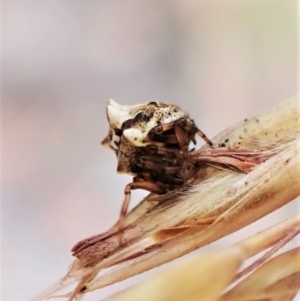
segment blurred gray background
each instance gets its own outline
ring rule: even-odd
[[[132,178],[116,174],[116,159],[113,153],[98,144],[108,132],[105,109],[108,98],[113,98],[123,104],[133,104],[157,100],[177,104],[190,113],[202,130],[210,137],[238,121],[262,112],[283,100],[297,95],[297,0],[234,0],[222,1],[160,0],[143,1],[134,0],[62,1],[12,0],[3,2],[3,106],[2,111],[3,139],[2,244],[2,300],[13,301],[27,300],[64,275],[72,259],[69,250],[80,239],[104,231],[116,221],[123,198],[123,188]],[[86,300],[96,300],[147,278],[156,271],[150,272],[95,293]],[[295,212],[297,206],[293,204],[261,221],[271,224]],[[137,203],[145,193],[137,191],[133,193],[132,205]],[[207,248],[216,249],[228,244],[228,240],[223,240]],[[237,233],[231,240],[240,238]],[[249,231],[257,232],[258,226]]]

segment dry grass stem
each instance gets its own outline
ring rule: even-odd
[[[260,233],[254,235],[224,250],[199,256],[180,265],[163,272],[147,281],[116,296],[108,299],[109,301],[142,300],[147,296],[147,301],[169,301],[178,300],[197,301],[201,300],[210,301],[216,300],[220,301],[263,300],[292,300],[300,286],[300,249],[296,248],[275,257],[261,266],[248,276],[225,293],[223,293],[227,287],[235,282],[238,269],[249,258],[268,247],[275,246],[284,238],[286,233],[292,232],[295,227],[299,226],[300,218],[300,214],[274,226]]]
[[[73,294],[68,294],[70,300],[80,293],[92,291],[104,287],[151,269],[219,239],[248,225],[288,203],[300,195],[300,98],[296,97],[280,104],[262,115],[243,122],[223,132],[212,140],[217,144],[229,140],[230,148],[234,150],[245,150],[253,152],[265,160],[247,174],[209,164],[201,170],[189,189],[174,191],[160,197],[151,195],[144,199],[126,218],[122,236],[125,243],[120,247],[118,227],[114,227],[105,233],[83,240],[72,249],[76,258],[68,274],[62,281],[62,285],[73,279],[82,279]],[[182,267],[181,276],[174,269],[174,275],[168,271],[131,291],[125,292],[114,300],[142,300],[141,293],[145,294],[148,300],[263,300],[292,300],[299,282],[299,266],[294,270],[287,264],[295,259],[299,249],[293,250],[270,260],[251,274],[257,280],[266,277],[259,291],[252,291],[249,284],[252,280],[250,276],[219,299],[222,291],[237,275],[238,269],[243,261],[257,253],[271,247],[275,248],[283,244],[286,237],[299,222],[297,217],[294,225],[280,233],[277,226],[265,233],[250,238],[224,251],[202,256],[192,263]],[[163,293],[167,286],[180,287],[183,293],[165,292],[166,294],[149,299],[151,288]],[[267,275],[275,275],[275,271],[280,269],[283,261],[287,263],[286,273],[282,276],[279,272],[269,281]],[[180,280],[188,277],[188,273],[192,273],[194,280],[190,279],[181,285]],[[239,295],[239,287],[248,292],[247,298]],[[278,291],[271,289],[272,285],[279,287]],[[277,296],[282,293],[281,299],[276,299],[272,294]],[[219,273],[220,265],[226,273]],[[207,287],[216,286],[209,292]],[[193,295],[197,289],[198,299]],[[127,294],[132,294],[130,299],[126,299]],[[194,266],[201,267],[193,272]],[[273,254],[269,253],[264,261]],[[95,276],[101,271],[100,277]]]

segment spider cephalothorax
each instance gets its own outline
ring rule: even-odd
[[[195,134],[199,134],[209,145],[213,145],[202,132],[195,126],[194,121],[190,118],[188,114],[181,110],[178,106],[165,104],[161,102],[153,102],[131,106],[126,106],[120,105],[113,100],[110,100],[107,107],[107,115],[110,127],[109,134],[104,140],[104,144],[108,144],[116,153],[118,158],[118,172],[135,174],[134,167],[134,162],[136,158],[141,152],[145,153],[145,148],[150,146],[160,148],[166,148],[170,150],[180,150],[187,152],[191,141],[195,143]]]
[[[157,194],[163,194],[170,190],[181,187],[198,171],[200,163],[196,160],[189,160],[188,155],[190,151],[190,142],[196,143],[195,138],[196,133],[200,136],[211,146],[212,144],[208,138],[196,126],[194,122],[189,116],[176,105],[168,105],[161,102],[152,102],[131,106],[124,106],[120,105],[114,101],[110,100],[107,107],[107,117],[110,125],[109,134],[103,141],[103,144],[109,145],[116,153],[118,161],[118,172],[127,173],[134,176],[133,181],[125,187],[125,198],[121,212],[121,217],[126,214],[130,198],[130,191],[133,189],[144,189]]]

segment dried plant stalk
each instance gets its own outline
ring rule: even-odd
[[[258,269],[225,293],[223,293],[226,288],[236,280],[236,275],[239,267],[250,257],[260,252],[268,247],[274,246],[285,237],[286,233],[292,233],[293,229],[299,227],[300,215],[298,215],[274,226],[258,234],[256,234],[224,250],[202,255],[195,258],[161,273],[145,282],[118,295],[107,300],[111,301],[142,300],[147,296],[147,301],[168,301],[185,300],[189,301],[196,300],[214,301],[269,300],[292,300],[300,286],[300,249],[296,248],[277,256],[261,266]]]
[[[296,198],[300,193],[300,98],[296,97],[281,104],[259,117],[247,120],[236,126],[223,132],[214,139],[214,143],[222,143],[229,140],[230,149],[246,149],[257,153],[258,157],[267,158],[265,162],[258,165],[254,170],[247,174],[209,166],[202,169],[188,191],[177,191],[171,192],[161,197],[150,195],[133,210],[127,216],[122,236],[126,244],[119,246],[119,230],[116,226],[105,233],[83,240],[73,248],[74,254],[77,258],[73,264],[67,276],[63,279],[62,284],[75,277],[81,280],[72,294],[68,294],[69,300],[81,293],[98,289],[138,274],[176,258],[238,230],[282,206]],[[98,278],[94,278],[101,269],[102,273]],[[105,271],[109,266],[114,268]],[[221,255],[220,260],[225,260]]]

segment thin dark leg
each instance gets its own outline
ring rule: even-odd
[[[124,226],[124,223],[126,215],[127,214],[131,196],[131,190],[136,189],[141,189],[149,191],[153,193],[160,194],[162,194],[166,192],[163,188],[156,184],[151,182],[140,181],[138,182],[134,182],[126,185],[124,191],[125,196],[121,209],[119,221],[118,225],[119,227],[120,234],[119,241],[120,245],[123,243],[121,230]]]
[[[208,145],[213,146],[213,144],[202,131],[195,126],[187,123],[184,119],[180,119],[171,123],[157,126],[153,128],[150,132],[150,137],[154,134],[158,135],[162,134],[167,131],[174,129],[175,125],[179,126],[186,131],[191,134],[196,134],[200,136]],[[195,142],[193,135],[190,135],[189,139],[194,142]],[[176,133],[176,135],[178,139],[178,135]]]
[[[181,150],[184,151],[188,149],[189,139],[187,132],[183,130],[183,128],[179,125],[175,124],[174,128],[176,136],[178,140]]]
[[[208,145],[213,146],[213,144],[201,130],[195,126],[194,126],[187,124],[183,127],[188,131],[189,131],[197,133]]]

